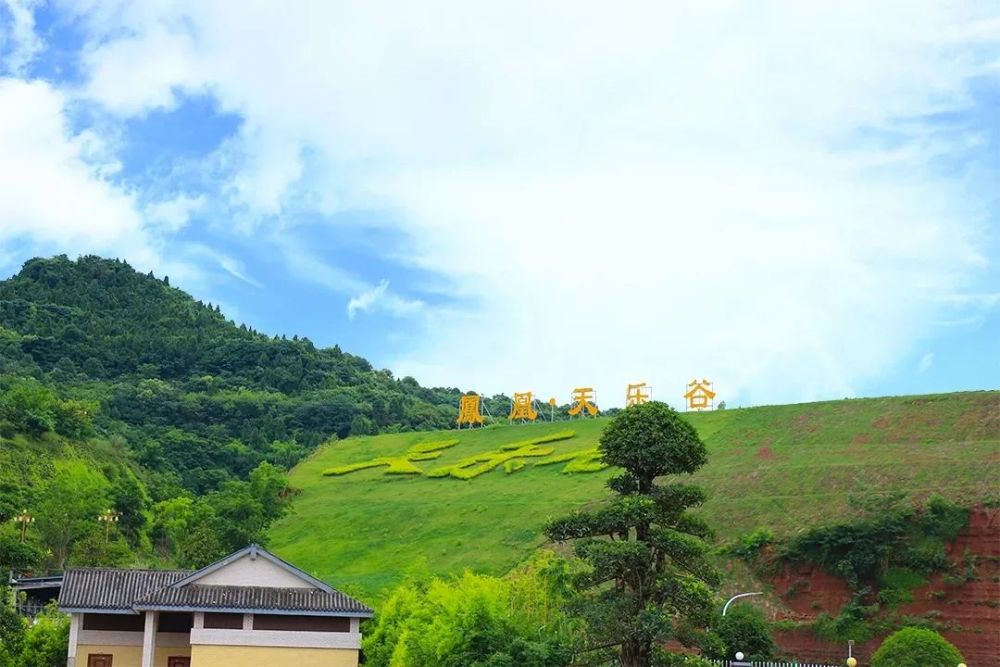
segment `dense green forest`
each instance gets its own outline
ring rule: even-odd
[[[83,257],[76,261],[63,257],[29,260],[18,275],[0,283],[0,373],[5,391],[20,378],[32,378],[93,412],[93,426],[103,437],[121,437],[139,462],[152,470],[177,473],[185,487],[198,491],[213,489],[230,476],[244,477],[262,459],[286,466],[329,437],[448,427],[454,419],[459,390],[423,388],[412,378],[395,379],[389,370],[376,370],[365,359],[334,348],[319,349],[306,338],[270,337],[226,319],[217,306],[199,302],[162,279],[136,272],[125,262]]]
[[[318,348],[306,338],[265,335],[226,319],[218,307],[198,301],[163,279],[135,271],[127,262],[90,256],[73,260],[62,256],[28,261],[17,275],[0,283],[0,447],[4,465],[0,475],[0,517],[9,530],[12,517],[24,507],[38,515],[39,554],[0,554],[6,563],[44,560],[54,568],[73,562],[128,559],[129,554],[156,553],[189,565],[262,537],[268,523],[283,512],[292,492],[284,486],[283,473],[320,443],[352,435],[452,427],[460,390],[422,388],[412,377],[400,378],[336,347]],[[101,546],[104,535],[93,516],[108,506],[123,514],[114,532],[124,542],[118,554]],[[46,503],[70,507],[81,520],[61,515]],[[18,552],[8,540],[5,551]]]

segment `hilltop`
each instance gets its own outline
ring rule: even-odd
[[[546,424],[505,426],[474,431],[397,434],[353,438],[325,445],[291,471],[291,484],[300,490],[293,514],[271,528],[271,543],[277,552],[324,578],[374,600],[421,558],[435,573],[456,573],[465,568],[502,574],[545,542],[540,530],[545,520],[605,498],[603,484],[612,471],[566,474],[563,464],[536,466],[537,457],[524,458],[525,467],[507,472],[503,465],[470,480],[384,473],[386,468],[371,468],[337,476],[321,474],[332,467],[402,454],[415,444],[459,441],[440,450],[440,458],[413,463],[425,472],[514,443],[572,429],[574,437],[544,444],[559,453],[595,448],[606,419],[592,419]],[[852,516],[852,498],[900,491],[916,504],[935,493],[965,506],[997,498],[995,484],[1000,472],[1000,391],[849,400],[687,414],[708,447],[710,463],[691,480],[705,487],[711,498],[700,511],[724,542],[766,525],[780,537]]]
[[[99,436],[122,439],[140,464],[154,472],[179,476],[182,486],[199,493],[216,488],[227,479],[242,477],[262,459],[289,466],[321,442],[351,435],[443,428],[453,423],[459,389],[422,387],[412,378],[395,379],[389,371],[374,369],[367,360],[334,348],[318,348],[306,338],[264,335],[225,318],[218,306],[204,303],[169,285],[169,278],[136,272],[127,262],[88,256],[73,260],[60,256],[28,260],[18,274],[0,282],[0,390],[7,390],[17,378],[35,378],[64,398],[92,401],[100,406],[93,421]]]

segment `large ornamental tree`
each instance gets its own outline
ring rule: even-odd
[[[668,477],[692,473],[706,463],[706,449],[693,427],[667,404],[652,402],[627,408],[611,421],[602,434],[600,445],[606,462],[625,471],[607,482],[615,496],[597,510],[578,513],[550,522],[545,530],[553,541],[574,541],[575,554],[590,566],[576,581],[583,594],[577,610],[587,622],[590,649],[615,651],[622,667],[647,667],[654,664],[666,641],[677,640],[689,646],[698,644],[711,617],[718,576],[708,561],[707,526],[687,511],[705,501],[704,492],[698,487],[674,481]]]

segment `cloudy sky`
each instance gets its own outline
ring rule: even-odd
[[[1000,387],[1000,2],[579,2],[332,2],[0,0],[0,276],[11,275],[32,255],[97,253],[150,270],[263,332],[307,335],[320,345],[337,344],[420,382],[493,392],[523,390],[567,398],[572,386],[593,385],[602,404],[621,404],[627,381],[648,380],[657,398],[676,402],[686,380],[708,376],[731,405]]]

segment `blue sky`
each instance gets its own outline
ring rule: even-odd
[[[572,386],[594,385],[604,405],[621,404],[626,382],[648,380],[657,398],[677,403],[685,381],[708,376],[731,405],[1000,387],[1000,2],[840,4],[822,9],[791,3],[677,7],[639,3],[613,11],[597,3],[430,3],[416,10],[389,3],[300,2],[285,8],[217,2],[65,2],[61,0],[0,0],[0,275],[11,275],[32,255],[93,253],[129,259],[263,332],[306,335],[320,345],[335,345],[428,384],[567,397]]]

